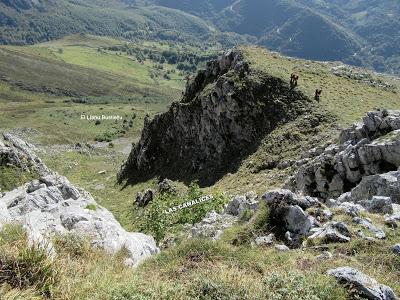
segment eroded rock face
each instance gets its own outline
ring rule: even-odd
[[[119,175],[119,180],[142,181],[155,175],[174,180],[179,179],[187,181],[197,177],[202,185],[212,183],[228,171],[234,168],[241,159],[255,150],[260,140],[279,125],[293,119],[309,110],[308,98],[296,90],[290,90],[288,83],[264,73],[254,73],[243,57],[239,50],[227,52],[222,58],[208,63],[206,70],[201,71],[188,82],[182,101],[173,103],[167,112],[155,116],[152,120],[146,118],[141,138],[130,154]]]
[[[374,196],[379,196],[390,197],[391,201],[395,203],[400,203],[400,171],[395,171],[382,174],[368,176],[364,177],[360,183],[353,189],[349,195],[351,200],[357,202],[366,199],[370,199]]]
[[[159,251],[152,237],[139,233],[132,233],[125,231],[110,212],[97,204],[90,194],[83,190],[77,189],[64,177],[54,174],[48,175],[10,192],[4,194],[0,199],[0,224],[14,222],[21,223],[27,231],[30,241],[41,244],[54,234],[62,235],[68,233],[73,233],[90,238],[93,245],[114,254],[125,247],[129,256],[126,260],[126,264],[134,266],[147,257]]]
[[[384,285],[380,284],[374,279],[353,268],[347,267],[339,267],[341,268],[333,269],[328,271],[328,275],[331,275],[335,277],[339,283],[347,284],[360,296],[364,297],[371,300],[395,300],[397,299],[393,291],[388,287]]]
[[[391,197],[392,201],[400,203],[400,187],[396,171],[400,165],[400,111],[374,111],[367,114],[361,123],[343,131],[340,135],[340,144],[327,146],[322,153],[314,157],[306,159],[304,164],[300,166],[298,172],[295,176],[293,189],[300,190],[310,195],[320,197],[325,199],[338,197],[354,188],[351,194],[352,201],[370,200],[372,196],[386,196]],[[372,185],[372,190],[368,192],[367,186]]]
[[[7,144],[0,141],[0,165],[4,165],[9,164],[13,165],[19,168],[24,171],[33,171],[43,176],[53,172],[49,169],[48,169],[38,156],[34,152],[35,148],[36,147],[11,134],[6,133],[2,136]]]

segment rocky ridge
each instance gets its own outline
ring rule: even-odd
[[[280,125],[294,119],[310,110],[310,99],[297,90],[291,88],[287,82],[267,74],[253,71],[239,50],[230,50],[219,59],[209,62],[206,68],[189,80],[181,102],[174,102],[166,113],[156,115],[152,120],[146,118],[140,141],[135,146],[121,170],[119,180],[142,181],[155,175],[162,178],[179,179],[189,181],[193,178],[200,178],[201,183],[210,184],[235,167],[238,162],[256,149],[258,144],[263,137]]]
[[[126,265],[137,266],[142,260],[159,251],[153,238],[145,234],[128,232],[122,228],[109,211],[97,204],[89,193],[72,185],[66,178],[47,168],[44,164],[33,152],[34,147],[7,133],[4,137],[8,144],[0,143],[0,152],[2,159],[7,157],[8,163],[13,163],[22,168],[27,164],[38,172],[41,178],[30,182],[12,191],[0,194],[0,230],[5,225],[11,223],[20,223],[27,232],[30,242],[47,248],[51,256],[56,254],[51,242],[52,237],[56,235],[75,234],[86,237],[91,240],[93,246],[103,249],[114,255],[121,250],[126,249],[128,256],[125,261]]]
[[[35,172],[40,175],[47,175],[53,173],[47,167],[35,153],[36,147],[31,144],[26,142],[20,138],[14,135],[7,133],[3,135],[4,141],[3,143],[0,138],[0,161],[1,165],[5,165],[9,164],[17,167],[26,172]],[[5,146],[4,142],[10,144]]]

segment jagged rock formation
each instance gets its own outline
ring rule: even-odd
[[[156,116],[151,120],[146,118],[141,138],[130,154],[119,175],[119,180],[142,181],[155,175],[188,181],[194,178],[200,179],[200,183],[205,184],[211,183],[227,172],[234,168],[241,159],[256,149],[257,145],[261,139],[279,125],[295,118],[309,109],[308,98],[296,90],[292,90],[287,83],[278,78],[272,77],[267,74],[253,72],[250,65],[246,62],[240,50],[234,50],[226,53],[221,59],[209,62],[206,69],[200,72],[193,78],[189,80],[181,102],[173,103],[167,112]]]
[[[61,176],[47,168],[32,152],[32,147],[13,136],[7,135],[7,139],[13,142],[13,146],[0,145],[2,153],[12,153],[11,158],[19,157],[14,162],[20,163],[21,157],[28,158],[34,168],[40,171],[42,175],[39,180],[35,180],[5,194],[0,194],[0,231],[4,224],[17,222],[23,225],[27,232],[30,241],[36,243],[47,246],[50,252],[54,251],[51,245],[51,236],[71,233],[84,236],[91,240],[93,246],[101,248],[113,254],[125,248],[129,256],[125,260],[126,265],[135,266],[145,258],[159,251],[153,238],[144,234],[125,231],[110,212],[96,203],[90,194],[84,190],[74,187],[65,177]]]
[[[5,145],[0,139],[0,165],[5,165],[10,164],[18,167],[24,171],[32,171],[44,176],[52,173],[51,169],[48,169],[38,156],[34,153],[35,149],[35,146],[26,142],[19,138],[13,135],[7,133],[3,135],[4,140],[10,145]]]
[[[289,185],[292,189],[302,191],[306,194],[323,198],[335,198],[354,189],[351,193],[341,200],[350,199],[357,201],[369,199],[374,195],[391,197],[393,202],[400,202],[400,193],[399,172],[394,172],[400,167],[400,111],[372,111],[363,118],[363,122],[343,131],[340,136],[340,145],[328,145],[321,154],[304,159],[300,164],[299,170]]]

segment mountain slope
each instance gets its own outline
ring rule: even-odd
[[[262,137],[272,131],[281,124],[294,119],[309,110],[309,99],[302,94],[292,90],[282,81],[264,74],[255,74],[250,71],[240,52],[229,52],[220,60],[209,63],[205,71],[201,71],[188,84],[181,103],[174,103],[167,113],[156,116],[152,121],[146,120],[141,140],[128,159],[124,170],[120,175],[120,180],[126,179],[141,180],[157,175],[168,178],[189,181],[194,177],[199,178],[202,184],[211,184],[233,168],[235,163],[240,163],[240,159],[246,156],[257,148]]]
[[[272,50],[276,50],[286,54],[306,58],[324,60],[339,60],[356,65],[361,65],[381,71],[400,74],[400,67],[398,51],[400,23],[398,16],[400,12],[400,6],[399,2],[389,0],[379,1],[374,0],[362,1],[353,0],[349,1],[336,0],[332,1],[318,0],[285,0],[271,1],[255,0],[221,1],[217,3],[207,0],[198,1],[195,5],[188,5],[188,1],[178,0],[155,0],[149,3],[166,6],[183,10],[211,21],[222,31],[234,32],[251,35],[258,39],[258,43]]]
[[[285,0],[220,0],[216,1],[206,0],[195,1],[181,0],[115,0],[111,1],[63,0],[22,0],[16,1],[0,0],[0,44],[28,44],[55,39],[73,33],[87,33],[125,38],[131,40],[140,38],[212,45],[217,43],[227,47],[240,44],[255,43],[285,54],[309,59],[326,60],[339,60],[350,64],[372,68],[381,72],[400,73],[400,57],[398,53],[400,22],[397,17],[400,12],[400,3],[389,0],[380,1],[372,0],[365,1]]]
[[[146,120],[140,141],[136,144],[119,176],[120,181],[135,183],[157,176],[188,181],[196,178],[204,185],[213,185],[218,181],[217,185],[237,189],[249,183],[249,178],[255,178],[265,171],[265,176],[270,176],[270,185],[277,184],[281,175],[301,157],[296,156],[300,147],[307,149],[318,146],[322,139],[329,139],[340,125],[349,124],[374,107],[399,108],[399,80],[389,77],[377,77],[372,73],[335,63],[320,63],[283,57],[260,49],[260,48],[242,48],[218,61],[209,62],[206,71],[201,71],[188,84],[182,101],[173,104],[167,112]],[[294,89],[289,86],[290,74],[294,72],[300,76],[298,86]],[[323,96],[320,103],[314,100],[314,93],[317,88],[323,90]]]
[[[216,38],[222,41],[226,40],[227,45],[231,44],[229,35],[220,34],[210,25],[201,19],[178,10],[161,7],[144,7],[134,6],[121,1],[72,1],[68,0],[13,3],[3,0],[0,3],[0,24],[1,28],[0,37],[0,44],[29,44],[56,39],[72,33],[86,33],[111,36],[132,39],[143,37],[154,39],[178,40],[188,42],[202,42]],[[238,36],[232,36],[233,43],[237,39],[242,42],[246,40]]]

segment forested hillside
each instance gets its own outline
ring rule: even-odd
[[[390,0],[347,1],[285,0],[202,0],[198,1],[180,0],[116,0],[110,1],[64,0],[60,1],[48,0],[0,0],[0,43],[22,45],[52,40],[74,33],[86,33],[124,38],[130,40],[141,38],[203,44],[221,44],[225,47],[242,44],[255,43],[291,56],[317,60],[338,60],[355,65],[372,68],[378,71],[396,74],[400,74],[400,56],[396,50],[400,42],[399,2]]]
[[[22,0],[18,1],[0,0],[0,44],[8,44],[21,45],[53,40],[73,33],[87,33],[106,36],[119,37],[131,40],[141,38],[149,39],[168,40],[187,43],[208,42],[214,45],[221,42],[227,47],[237,44],[247,42],[245,38],[237,34],[226,34],[219,32],[210,24],[199,18],[181,11],[162,7],[141,7],[122,1],[81,1],[64,0],[60,1],[49,0],[37,1]]]
[[[400,42],[400,21],[398,17],[400,12],[400,2],[391,0],[377,1],[373,0],[361,1],[353,0],[349,1],[337,0],[332,1],[322,0],[240,0],[236,1],[232,0],[212,1],[208,0],[196,1],[195,5],[184,0],[154,0],[150,3],[183,10],[211,21],[222,31],[250,35],[257,38],[259,44],[286,54],[305,58],[321,60],[339,60],[356,65],[365,66],[383,72],[400,74],[400,59],[397,49]]]

